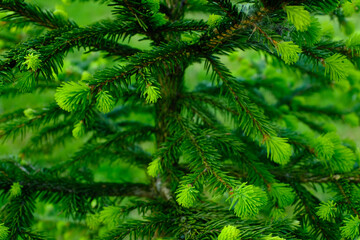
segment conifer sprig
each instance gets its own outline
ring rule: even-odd
[[[18,135],[22,136],[31,128],[37,128],[41,126],[50,122],[57,122],[61,116],[66,115],[64,111],[57,106],[53,104],[39,110],[33,113],[33,117],[29,118],[23,115],[6,122],[0,125],[0,138],[6,138],[12,136],[18,136]]]
[[[286,10],[288,21],[291,22],[295,26],[297,30],[302,32],[307,30],[311,23],[311,19],[310,14],[307,10],[304,9],[304,6],[290,6],[288,5],[284,7],[285,12]]]
[[[262,137],[262,142],[267,148],[269,158],[269,156],[271,151],[271,160],[280,164],[285,164],[288,162],[291,155],[291,146],[285,141],[287,140],[275,136],[275,131],[261,110],[256,107],[253,103],[249,102],[247,95],[241,89],[241,85],[237,84],[232,76],[223,64],[221,64],[216,58],[209,57],[208,60],[212,67],[216,75],[215,76],[224,83],[229,93],[240,109],[238,111],[240,115],[239,123],[246,135],[252,135],[254,138],[259,132]]]
[[[353,67],[351,63],[346,57],[339,54],[334,54],[324,60],[325,64],[325,74],[329,74],[330,75],[330,79],[334,81],[338,81],[346,79],[348,72],[347,74],[347,69],[351,69]]]
[[[229,177],[220,171],[218,163],[220,156],[216,153],[216,149],[212,148],[206,141],[203,136],[197,136],[191,131],[196,126],[191,126],[189,122],[186,122],[179,116],[177,120],[180,128],[184,133],[189,142],[187,144],[188,147],[192,146],[192,152],[197,155],[197,157],[189,156],[190,167],[195,171],[194,174],[188,175],[184,178],[184,182],[183,185],[186,186],[185,184],[194,184],[205,175],[210,174],[214,178],[213,181],[217,181],[212,188],[215,189],[219,188],[223,190],[233,191],[234,187],[236,183],[235,179]],[[180,195],[183,191],[178,191]],[[184,188],[185,191],[187,188]]]

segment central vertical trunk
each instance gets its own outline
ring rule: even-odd
[[[180,113],[181,107],[178,103],[179,94],[183,91],[184,83],[184,75],[185,67],[177,66],[173,68],[169,67],[165,74],[158,76],[158,81],[160,84],[161,97],[156,104],[156,120],[155,122],[157,131],[156,132],[156,145],[158,149],[162,145],[170,135],[168,125],[172,117]],[[167,0],[166,3],[168,8],[167,15],[169,21],[173,22],[182,18],[183,16],[184,6],[187,0]],[[165,180],[162,178],[157,178],[154,187],[161,197],[167,200],[172,198],[171,193],[168,187],[168,182],[170,179]],[[164,40],[168,42],[179,41],[181,37],[180,34],[168,34],[164,36]],[[176,158],[173,162],[177,162]]]
[[[183,89],[184,75],[184,69],[178,68],[173,72],[168,74],[164,77],[160,78],[159,80],[161,87],[161,99],[157,102],[156,107],[156,143],[158,150],[161,146],[171,134],[168,127],[172,117],[177,116],[175,115],[180,114],[181,108],[180,104],[178,103],[178,99],[179,93],[181,93]],[[155,190],[164,200],[169,200],[173,197],[169,187],[170,178],[165,179],[161,177],[157,177],[154,183]],[[174,164],[178,162],[178,159],[173,159]]]
[[[161,87],[161,99],[157,102],[156,109],[156,126],[157,130],[156,139],[157,147],[160,147],[161,143],[163,143],[169,135],[168,127],[168,123],[172,117],[180,113],[181,108],[178,103],[178,99],[179,93],[181,93],[183,89],[184,75],[184,70],[179,67],[175,72],[167,74],[165,77],[159,79]]]
[[[181,109],[178,103],[178,99],[179,93],[181,93],[183,89],[185,66],[183,69],[180,65],[173,68],[169,67],[165,74],[158,77],[159,82],[161,87],[161,99],[157,102],[156,107],[156,126],[157,130],[156,137],[156,143],[158,147],[164,142],[169,135],[168,126],[169,118],[179,113]],[[184,7],[186,3],[186,0],[166,0],[167,8],[167,16],[169,21],[173,22],[183,18],[184,12]],[[168,42],[179,41],[181,37],[180,34],[165,34],[164,39]]]

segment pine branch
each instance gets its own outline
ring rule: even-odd
[[[224,179],[223,174],[220,174],[218,163],[216,163],[218,156],[215,155],[215,151],[208,146],[202,145],[206,143],[204,142],[202,143],[200,138],[193,133],[180,116],[177,116],[176,120],[180,127],[183,131],[194,147],[194,149],[198,156],[200,157],[201,163],[204,167],[199,167],[198,163],[192,162],[191,166],[194,170],[200,168],[201,170],[200,174],[195,173],[196,177],[191,184],[194,184],[204,173],[205,175],[207,171],[211,173],[228,191],[232,192],[235,186],[234,183],[228,182],[232,179]],[[189,180],[193,178],[189,176]],[[208,151],[203,150],[208,148]]]
[[[67,120],[69,121],[65,121],[49,126],[41,128],[38,133],[31,137],[30,141],[22,148],[21,153],[25,155],[32,154],[40,154],[41,150],[45,150],[49,151],[49,146],[53,146],[56,144],[64,143],[65,139],[73,137],[71,130],[72,130],[72,120]]]
[[[220,10],[224,12],[228,18],[230,18],[232,21],[237,22],[241,19],[241,16],[239,11],[237,7],[230,2],[232,1],[224,0],[209,0],[209,4],[210,3],[215,6]]]
[[[24,135],[27,129],[37,127],[50,122],[54,122],[58,121],[60,117],[66,115],[65,112],[55,105],[51,105],[47,108],[41,109],[34,111],[32,116],[28,117],[22,116],[21,118],[15,119],[11,121],[8,121],[0,125],[0,138],[6,138],[10,136],[14,136],[19,135]]]
[[[268,156],[271,154],[271,160],[281,164],[287,163],[291,154],[290,145],[286,144],[286,139],[283,139],[276,137],[274,128],[268,123],[268,119],[264,116],[262,111],[258,109],[256,105],[252,104],[243,90],[241,85],[237,83],[227,68],[215,58],[209,56],[207,59],[211,65],[218,79],[222,81],[226,87],[229,94],[237,104],[239,108],[238,112],[240,113],[239,123],[245,134],[254,137],[258,134],[261,134],[262,138],[262,144],[266,145]]]
[[[153,30],[162,25],[166,23],[165,15],[158,12],[160,7],[159,2],[152,2],[137,0],[113,0],[109,6],[114,6],[115,10],[112,11],[118,18],[120,20],[131,24],[135,24],[139,29],[143,29],[143,33],[146,35],[158,45],[165,40],[161,35],[156,34]]]
[[[236,118],[240,116],[240,113],[234,107],[230,105],[230,103],[225,101],[222,99],[218,97],[208,96],[210,95],[203,93],[199,92],[193,92],[191,93],[186,93],[180,96],[182,99],[183,97],[185,101],[188,101],[187,104],[190,105],[194,102],[202,102],[216,109],[217,110],[222,112],[222,114],[230,114],[235,116]]]
[[[26,229],[30,227],[34,219],[33,214],[35,207],[35,199],[31,192],[24,190],[21,196],[12,199],[0,209],[0,216],[4,219],[5,225],[9,227],[10,231],[9,238],[11,240],[16,240],[19,236],[23,237],[27,233]],[[0,185],[2,185],[1,180],[0,181]]]
[[[92,199],[100,197],[108,197],[112,196],[117,197],[133,196],[149,198],[151,199],[156,198],[149,185],[138,183],[118,183],[96,182],[85,183],[76,181],[75,179],[55,176],[46,169],[26,170],[27,166],[22,166],[23,170],[22,170],[15,166],[10,162],[11,165],[3,163],[0,167],[1,171],[0,182],[0,189],[7,191],[9,190],[14,182],[19,182],[22,187],[22,191],[35,194],[35,196],[50,202],[55,201],[66,195],[75,195],[87,199]],[[47,178],[47,182],[43,180]]]
[[[327,223],[319,219],[315,212],[315,206],[319,206],[319,200],[312,196],[304,187],[299,184],[294,183],[290,183],[294,189],[300,201],[295,210],[298,213],[302,211],[302,207],[299,207],[302,205],[306,215],[305,222],[309,222],[313,227],[310,232],[315,235],[314,236],[318,237],[322,236],[325,239],[330,240],[334,240],[340,238],[335,234],[337,233],[336,228],[333,224]]]
[[[117,23],[108,21],[103,21],[90,26],[89,27],[81,28],[74,26],[65,30],[64,29],[52,31],[38,38],[33,39],[21,44],[21,48],[14,49],[6,54],[7,61],[0,63],[0,70],[8,69],[9,73],[14,66],[21,66],[25,63],[25,58],[28,54],[30,50],[36,50],[39,54],[41,63],[36,72],[40,72],[48,79],[53,78],[53,73],[58,73],[60,68],[63,66],[63,58],[72,48],[82,48],[87,49],[90,51],[106,51],[109,55],[113,55],[122,57],[126,57],[141,51],[137,49],[123,44],[116,43],[120,39],[126,40],[126,38],[136,34],[137,31],[129,25],[121,25]]]
[[[72,28],[77,27],[76,23],[70,20],[66,20],[60,16],[55,15],[49,11],[43,10],[36,6],[26,3],[21,0],[14,0],[10,1],[4,0],[0,0],[0,10],[5,11],[13,11],[14,13],[8,16],[4,19],[7,20],[14,21],[18,23],[20,22],[31,22],[51,29],[64,28]]]
[[[308,183],[329,183],[337,181],[341,179],[350,183],[358,184],[360,181],[359,172],[359,168],[347,173],[335,174],[329,175],[328,172],[323,170],[319,172],[317,168],[311,171],[307,171],[300,169],[288,170],[290,169],[286,169],[282,171],[276,170],[272,170],[271,173],[274,174],[277,179],[287,182],[291,181],[295,182]]]
[[[207,109],[199,104],[192,102],[183,101],[183,104],[186,109],[191,113],[187,114],[191,116],[187,117],[189,118],[193,117],[194,119],[197,118],[200,120],[209,127],[214,128],[216,128],[216,125],[220,125],[218,121],[215,120],[213,120],[217,118]]]
[[[0,123],[8,122],[9,121],[14,119],[19,118],[24,116],[24,110],[26,109],[19,109],[13,112],[7,113],[3,113],[5,114],[0,115]]]
[[[149,79],[148,72],[157,72],[164,76],[167,74],[167,71],[173,71],[175,67],[180,67],[181,69],[185,69],[185,62],[193,62],[193,57],[197,51],[193,46],[183,42],[178,43],[172,43],[166,46],[164,45],[156,48],[150,52],[144,52],[136,55],[129,58],[129,64],[122,67],[117,67],[110,69],[106,69],[102,71],[98,72],[94,75],[94,79],[90,84],[93,93],[102,88],[110,85],[112,87],[116,86],[116,91],[123,92],[125,91],[119,87],[129,88],[132,76],[135,75],[135,79],[137,79],[137,84],[145,86],[142,91],[142,95],[146,95],[145,92],[152,83],[147,82]]]
[[[338,181],[334,181],[334,183],[340,192],[342,196],[345,200],[347,204],[347,207],[351,209],[355,215],[359,218],[360,216],[358,211],[354,206],[354,205],[351,200],[347,193],[350,191],[346,191],[342,185],[345,185],[346,188],[346,183],[343,178],[342,180]],[[344,184],[341,184],[342,183]],[[351,195],[351,192],[350,193]]]
[[[133,74],[138,74],[143,68],[154,69],[161,69],[160,73],[164,74],[165,70],[164,67],[167,69],[173,69],[176,64],[178,64],[183,68],[185,67],[182,65],[186,60],[189,64],[201,57],[206,56],[205,53],[216,48],[220,45],[228,44],[229,42],[234,43],[232,38],[238,37],[237,29],[238,30],[244,29],[251,20],[259,20],[263,16],[261,14],[243,22],[243,25],[237,25],[234,27],[231,26],[231,33],[225,32],[221,32],[214,36],[203,44],[194,43],[192,44],[187,44],[183,42],[175,44],[171,43],[167,45],[162,45],[155,49],[150,53],[139,54],[129,59],[131,63],[123,68],[119,68],[119,67],[100,72],[96,74],[94,83],[98,85],[105,85],[121,79],[126,83],[128,83],[130,78]],[[168,60],[173,57],[172,61]],[[227,48],[224,45],[223,48]]]
[[[104,159],[112,161],[122,158],[123,160],[127,160],[133,164],[136,164],[140,166],[146,166],[149,162],[150,156],[134,144],[143,141],[148,140],[150,136],[154,132],[154,128],[146,125],[141,127],[137,126],[124,131],[122,131],[107,135],[104,139],[90,139],[79,151],[75,153],[71,160],[65,162],[58,167],[56,171],[61,171],[73,166],[80,166],[85,163],[92,164],[99,164],[99,161]]]
[[[246,114],[240,114],[241,118],[244,118],[239,121],[244,123],[243,126],[246,126],[247,124],[252,122],[253,125],[257,130],[263,137],[265,139],[271,134],[275,131],[266,123],[266,119],[256,107],[250,104],[246,101],[248,97],[246,96],[244,91],[240,91],[242,85],[236,84],[235,80],[230,73],[228,69],[223,64],[213,57],[206,58],[211,65],[215,73],[220,80],[224,82],[224,84],[232,96],[234,100],[237,104],[242,110]],[[249,136],[251,127],[246,128],[248,129],[244,129],[245,133]],[[249,120],[242,120],[248,116]]]
[[[170,225],[173,221],[173,217],[162,214],[156,217],[150,218],[146,221],[132,221],[121,225],[109,232],[104,236],[99,239],[103,240],[120,239],[125,239],[128,235],[129,238],[134,240],[140,238],[152,238],[156,232],[160,232],[164,234],[173,232],[173,229],[176,227]]]
[[[151,191],[150,187],[144,184],[128,183],[107,183],[99,182],[87,184],[76,183],[72,182],[68,182],[64,179],[60,179],[56,181],[52,181],[45,183],[43,183],[42,179],[36,178],[38,179],[32,179],[28,182],[23,182],[23,186],[35,191],[48,192],[52,192],[66,194],[70,194],[83,195],[89,198],[109,196],[121,197],[130,196],[143,197],[152,199],[156,197]]]
[[[180,136],[178,137],[168,137],[165,142],[164,142],[159,146],[157,151],[154,155],[154,159],[150,164],[147,170],[150,176],[155,177],[160,174],[168,174],[174,179],[176,179],[176,181],[180,181],[179,176],[179,171],[174,166],[178,165],[178,160],[181,154],[180,150],[177,146],[181,146],[184,140],[184,136]],[[153,167],[150,166],[153,164]]]

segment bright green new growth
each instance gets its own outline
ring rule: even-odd
[[[158,174],[162,173],[161,158],[158,158],[156,159],[151,162],[150,163],[147,169],[147,173],[152,177],[156,177]]]
[[[329,22],[323,22],[321,28],[322,26],[322,30],[321,32],[322,36],[325,36],[323,37],[331,39],[333,38],[335,34],[335,30],[333,25]]]
[[[311,22],[307,30],[302,32],[298,31],[294,32],[293,34],[297,44],[299,44],[299,46],[313,46],[319,42],[321,40],[322,36],[322,29],[321,24],[317,18],[315,17],[311,17]]]
[[[60,107],[66,111],[71,112],[75,111],[79,109],[85,109],[90,91],[90,89],[85,83],[81,82],[66,82],[61,85],[61,86],[57,88],[55,95],[55,99],[57,103]]]
[[[326,168],[332,172],[344,172],[349,171],[354,167],[356,157],[355,157],[353,152],[347,147],[343,145],[338,135],[333,132],[332,133],[328,133],[315,139],[314,147],[315,153],[320,161],[321,160],[323,164]]]
[[[96,105],[97,109],[101,112],[106,113],[110,112],[113,108],[115,104],[115,102],[113,98],[109,93],[108,91],[100,91],[96,96]]]
[[[96,214],[88,214],[85,220],[86,221],[86,225],[90,228],[88,229],[96,229],[101,222],[99,218],[101,216],[99,216],[100,214],[98,213]]]
[[[328,134],[320,136],[316,139],[315,140],[315,152],[316,152],[319,159],[322,160],[329,161],[332,157],[334,154],[334,145]]]
[[[348,75],[348,70],[353,68],[352,64],[345,56],[338,53],[335,54],[329,57],[324,60],[325,66],[325,74],[330,76],[331,81],[336,81],[345,80]]]
[[[273,208],[272,208],[269,217],[270,215],[271,219],[276,220],[284,219],[286,217],[286,213],[284,209],[282,208],[275,207]]]
[[[86,131],[83,121],[78,122],[76,125],[75,125],[73,130],[72,131],[72,135],[76,138],[80,138],[85,135],[85,131]]]
[[[332,161],[330,161],[330,166],[333,172],[346,172],[351,171],[351,170],[354,166],[356,159],[356,158],[353,151],[351,151],[348,147],[341,145],[339,145],[335,147],[335,152]]]
[[[186,208],[188,208],[192,206],[196,203],[197,199],[197,196],[199,192],[195,187],[189,184],[185,185],[181,185],[176,192],[177,193],[176,200],[180,205]]]
[[[349,17],[353,15],[355,12],[359,10],[360,5],[360,1],[358,0],[352,0],[350,1],[346,1],[346,2],[342,4],[342,9],[345,17]]]
[[[151,85],[147,85],[145,91],[143,92],[143,96],[146,97],[146,102],[149,103],[156,103],[159,98],[161,98],[160,92],[158,87]]]
[[[104,207],[104,209],[100,212],[99,217],[99,221],[103,223],[108,224],[111,226],[116,226],[116,222],[117,224],[121,218],[123,213],[121,210],[121,208],[114,206],[106,206],[108,207]]]
[[[36,111],[35,110],[31,108],[26,108],[28,109],[25,109],[23,113],[24,113],[25,116],[29,119],[33,119],[35,116]]]
[[[37,71],[41,64],[40,54],[35,51],[33,51],[31,52],[25,56],[25,60],[26,59],[23,64],[26,65],[28,70],[31,69],[33,71]]]
[[[351,35],[346,41],[346,47],[350,49],[354,55],[355,52],[356,53],[360,53],[360,35],[359,33],[355,33]]]
[[[322,202],[318,208],[318,211],[316,212],[317,216],[318,216],[322,219],[328,221],[333,221],[337,213],[338,209],[337,210],[336,203],[332,200],[330,200],[326,202]]]
[[[281,42],[276,43],[276,49],[279,56],[283,59],[286,64],[292,64],[297,62],[299,58],[299,56],[298,54],[302,52],[302,51],[299,46],[295,44],[292,41],[286,42],[283,41]]]
[[[55,16],[62,17],[60,18],[66,19],[68,18],[68,14],[64,9],[58,8],[53,12]]]
[[[286,239],[276,236],[272,236],[272,234],[271,234],[267,236],[266,236],[263,238],[261,239],[266,240],[286,240]]]
[[[273,136],[264,140],[266,146],[267,152],[267,157],[269,158],[276,163],[283,165],[288,163],[292,154],[292,152],[291,145],[287,143],[287,139],[274,136]]]
[[[10,193],[10,198],[14,198],[21,195],[21,191],[22,185],[18,182],[14,182],[11,186],[9,193]]]
[[[295,199],[295,195],[292,188],[287,184],[281,183],[275,183],[271,185],[271,189],[269,193],[270,196],[277,205],[281,208],[291,205],[294,201]]]
[[[351,216],[351,218],[347,218],[344,222],[344,226],[342,226],[340,227],[342,236],[348,239],[353,239],[360,236],[359,230],[360,228],[360,221],[359,216]]]
[[[218,237],[218,240],[240,240],[241,238],[239,237],[240,233],[240,229],[239,231],[236,227],[230,225],[226,225],[221,231],[221,232]]]
[[[207,22],[208,25],[213,28],[214,27],[215,27],[220,24],[222,20],[222,16],[214,14],[211,14],[209,17],[208,21]]]
[[[285,6],[284,9],[286,11],[288,20],[290,23],[294,24],[295,28],[299,31],[305,31],[307,30],[311,23],[311,17],[309,12],[304,9],[304,6]]]
[[[8,238],[9,232],[9,228],[5,226],[4,227],[4,223],[1,223],[0,226],[0,240],[7,240]]]
[[[233,209],[236,215],[241,218],[250,218],[256,216],[259,212],[267,203],[268,199],[266,193],[260,188],[253,185],[246,185],[246,183],[242,183],[242,184],[234,189],[233,194],[229,196],[230,197],[226,200],[231,202],[230,209]]]

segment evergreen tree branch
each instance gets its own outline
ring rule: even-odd
[[[224,100],[218,97],[210,96],[207,94],[199,92],[193,92],[191,93],[186,93],[181,95],[180,97],[186,99],[185,101],[188,101],[188,105],[192,104],[192,102],[196,102],[200,101],[216,109],[217,110],[222,111],[223,114],[229,114],[229,113],[235,116],[235,117],[239,117],[240,115],[234,107],[230,106],[230,103],[225,102]]]
[[[348,173],[341,173],[330,175],[329,175],[327,171],[325,171],[319,172],[317,169],[313,171],[307,171],[299,169],[295,169],[297,170],[291,170],[289,173],[289,170],[280,171],[276,170],[272,170],[271,173],[274,174],[277,179],[286,181],[287,182],[291,181],[295,182],[308,183],[329,183],[337,181],[341,179],[343,179],[348,182],[356,184],[360,183],[359,170],[360,169],[357,169]]]
[[[23,114],[23,117],[6,122],[0,125],[0,138],[6,138],[10,136],[15,136],[19,134],[24,135],[27,129],[37,127],[50,122],[54,122],[58,121],[61,116],[68,115],[56,105],[49,105],[49,108],[39,109],[34,112],[32,117],[25,117]]]
[[[181,116],[177,116],[176,120],[182,130],[190,141],[201,160],[201,161],[205,168],[198,174],[194,173],[197,175],[193,181],[193,185],[204,173],[205,175],[207,171],[211,173],[221,184],[231,192],[234,188],[234,183],[229,183],[228,180],[223,178],[222,174],[220,175],[216,165],[217,165],[214,161],[209,158],[211,156],[212,159],[216,159],[216,157],[212,156],[211,155],[211,151],[207,152],[203,149],[207,149],[203,147],[202,148],[201,144],[197,138],[186,125],[183,120]]]
[[[249,117],[251,121],[241,119],[240,122],[245,122],[248,124],[250,121],[257,130],[263,137],[264,139],[268,138],[270,134],[273,134],[273,129],[269,125],[265,123],[266,119],[255,107],[247,102],[245,101],[249,98],[245,94],[245,92],[240,90],[242,86],[236,86],[236,90],[234,89],[235,81],[226,67],[216,59],[212,57],[207,58],[218,78],[222,80],[225,85],[235,101],[245,114],[241,114],[241,118],[245,118],[244,115]],[[249,134],[248,130],[244,129],[247,134]]]
[[[149,139],[150,135],[154,133],[154,128],[146,125],[141,127],[138,126],[130,129],[131,130],[122,131],[107,135],[105,139],[90,139],[79,151],[75,153],[71,160],[65,162],[59,166],[58,171],[66,169],[73,165],[80,166],[85,162],[87,163],[98,164],[100,160],[104,159],[111,160],[116,160],[122,157],[123,160],[128,160],[132,163],[143,167],[147,165],[149,161],[150,156],[143,151],[138,149],[134,144],[137,142],[144,141]],[[133,157],[127,158],[129,153]],[[99,141],[93,141],[95,140],[101,140]],[[105,155],[108,158],[104,158]]]
[[[107,233],[107,235],[100,238],[101,240],[124,239],[128,236],[132,239],[143,238],[151,238],[158,232],[163,233],[161,234],[171,233],[174,227],[170,225],[173,221],[173,217],[164,214],[160,214],[156,217],[147,218],[147,221],[139,221],[141,220],[134,221],[136,220],[121,225],[111,231]]]
[[[317,199],[302,186],[294,182],[290,183],[299,199],[299,203],[296,207],[295,212],[302,212],[302,207],[299,207],[302,205],[304,210],[306,214],[305,221],[313,225],[313,227],[310,232],[316,237],[322,236],[325,239],[330,240],[334,240],[339,238],[339,236],[335,234],[339,231],[336,231],[336,226],[333,224],[327,222],[327,223],[319,219],[315,212],[315,208],[319,205],[320,201]]]
[[[113,55],[122,57],[126,57],[134,54],[140,52],[140,50],[124,44],[116,43],[120,39],[126,40],[126,38],[136,34],[137,30],[128,25],[121,25],[115,22],[103,21],[84,28],[80,28],[75,26],[71,28],[52,31],[38,38],[29,40],[21,44],[22,47],[9,51],[6,56],[7,60],[0,64],[0,70],[6,70],[10,72],[13,67],[23,65],[29,50],[36,50],[40,56],[41,63],[36,72],[41,72],[47,79],[51,79],[53,76],[53,72],[58,74],[58,70],[63,64],[63,58],[72,48],[79,48],[89,49],[89,51],[106,51],[109,55]]]
[[[237,7],[230,2],[232,1],[224,0],[209,0],[210,4],[211,3],[225,13],[227,17],[234,21],[234,22],[238,22],[239,20],[239,11]]]
[[[339,181],[333,181],[336,186],[339,190],[342,196],[345,200],[347,204],[347,205],[353,212],[357,217],[360,217],[359,212],[354,208],[353,204],[350,199],[350,198],[345,191],[343,187]],[[341,180],[344,181],[344,179]]]
[[[22,186],[23,191],[26,191],[30,193],[37,193],[37,196],[42,196],[42,198],[51,199],[54,193],[58,196],[70,194],[69,195],[75,194],[90,199],[101,197],[111,197],[109,196],[120,197],[130,196],[143,197],[152,199],[156,198],[149,185],[138,183],[118,183],[96,182],[87,183],[77,182],[76,180],[68,178],[62,178],[54,176],[51,172],[44,171],[28,175],[28,174],[16,175],[12,174],[2,167],[1,166],[0,189],[7,191],[9,190],[14,182],[19,182]],[[47,178],[47,182],[43,180]],[[49,193],[51,196],[47,196]]]
[[[34,219],[33,213],[35,209],[35,199],[33,194],[29,191],[24,190],[22,195],[12,199],[0,209],[0,216],[4,219],[5,225],[9,227],[10,231],[9,238],[11,240],[16,240],[19,236],[23,237],[27,232],[26,230],[30,227]],[[2,185],[1,182],[2,182],[0,179],[0,185]]]
[[[39,130],[39,132],[32,136],[28,143],[22,148],[21,153],[25,155],[36,153],[34,154],[40,154],[39,150],[41,150],[45,147],[48,152],[49,150],[49,145],[53,146],[57,144],[64,143],[64,140],[73,137],[72,132],[72,127],[73,123],[72,120],[68,120],[49,126],[45,127]]]
[[[264,16],[260,12],[259,14],[241,22],[241,24],[236,24],[230,27],[229,31],[224,30],[201,44],[197,42],[192,44],[187,44],[183,42],[177,43],[176,45],[171,43],[167,45],[161,45],[155,49],[150,54],[149,52],[137,55],[133,58],[129,58],[130,64],[122,68],[118,67],[100,72],[95,75],[94,87],[100,87],[118,80],[122,80],[128,82],[131,76],[140,73],[138,72],[144,68],[156,69],[174,69],[175,64],[179,64],[183,69],[184,67],[185,57],[188,64],[202,57],[206,57],[205,53],[212,51],[217,50],[219,46],[235,42],[231,39],[238,37],[238,31],[243,29],[250,24],[251,21],[258,21]],[[226,46],[229,48],[233,48],[233,46]],[[161,70],[162,74],[166,70]],[[172,61],[168,61],[172,58]]]
[[[203,121],[207,126],[214,128],[216,128],[215,125],[217,125],[218,121],[214,120],[216,119],[210,111],[199,104],[192,102],[183,101],[183,105],[192,113],[194,118],[197,117]]]
[[[60,16],[55,15],[49,11],[42,10],[38,7],[24,2],[25,1],[17,0],[8,1],[6,0],[0,0],[0,10],[5,11],[13,11],[13,14],[9,15],[4,19],[9,20],[14,20],[18,22],[21,20],[24,22],[31,22],[51,29],[64,28],[70,28],[77,27],[76,23],[70,20],[66,20]]]

